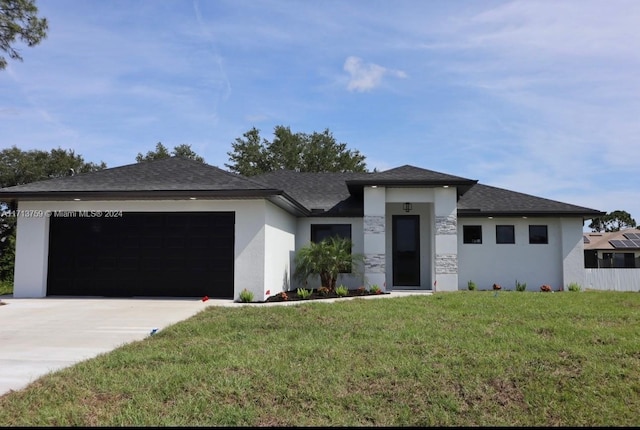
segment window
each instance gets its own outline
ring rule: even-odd
[[[529,244],[548,244],[548,233],[546,225],[529,225]]]
[[[482,226],[468,226],[464,225],[463,228],[463,243],[468,244],[482,244]]]
[[[333,236],[337,236],[342,238],[346,238],[351,240],[351,224],[311,224],[311,241],[315,243],[319,243],[323,240]]]
[[[351,224],[311,224],[311,242],[318,243],[325,239],[335,236],[351,240]],[[350,265],[339,273],[351,273],[352,269]]]
[[[603,253],[603,260],[599,263],[601,263],[600,267],[609,268],[636,268],[635,257],[634,253]]]
[[[513,225],[496,225],[496,244],[515,244],[515,234]]]

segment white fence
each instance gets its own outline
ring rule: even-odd
[[[585,289],[621,291],[640,291],[640,268],[632,269],[620,269],[607,268],[603,269],[585,269]]]

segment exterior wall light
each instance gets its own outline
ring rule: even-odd
[[[412,203],[408,202],[407,202],[403,204],[403,210],[408,213],[409,212],[412,210]]]

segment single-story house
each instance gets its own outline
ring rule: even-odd
[[[640,229],[631,228],[615,232],[591,232],[583,234],[585,261],[585,268],[640,268]]]
[[[75,296],[152,296],[237,298],[244,289],[251,290],[256,300],[301,286],[293,277],[295,252],[310,242],[334,234],[350,237],[354,244],[353,252],[365,255],[364,276],[342,273],[338,282],[352,288],[376,284],[386,291],[398,289],[420,289],[450,291],[467,288],[468,281],[474,281],[481,290],[497,283],[510,290],[517,280],[535,291],[544,283],[558,289],[584,279],[583,221],[605,214],[600,211],[480,184],[474,180],[407,165],[380,172],[358,173],[311,173],[279,171],[248,178],[197,161],[173,157],[0,189],[0,201],[17,201],[17,234],[14,297]]]

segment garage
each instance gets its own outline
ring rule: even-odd
[[[191,297],[234,298],[234,260],[235,212],[177,212],[165,213],[133,212],[70,212],[55,214],[50,217],[47,286],[47,295],[132,297],[137,296],[162,297]]]

